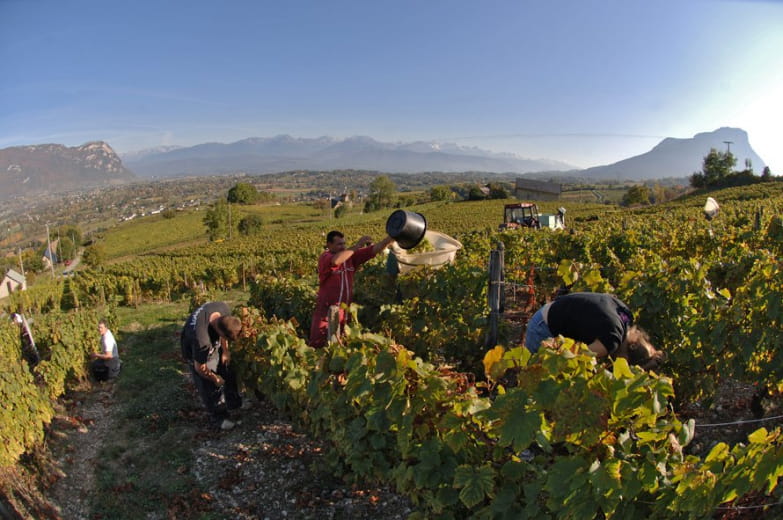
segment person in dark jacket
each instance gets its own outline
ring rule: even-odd
[[[533,353],[537,352],[543,340],[561,335],[586,344],[590,350],[599,357],[609,356],[626,358],[630,363],[648,369],[655,368],[663,359],[663,353],[655,349],[646,333],[633,324],[633,316],[627,305],[610,294],[581,292],[560,296],[537,311],[528,323],[525,339],[525,346]]]
[[[230,361],[229,341],[236,341],[243,327],[239,319],[231,315],[228,305],[223,302],[208,302],[194,311],[186,322],[181,335],[183,353],[191,360],[190,368],[195,386],[205,406],[210,413],[212,422],[225,431],[234,427],[235,423],[229,419],[229,410],[241,407],[242,400],[237,388],[236,378],[229,365]]]

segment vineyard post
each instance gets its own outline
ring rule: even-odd
[[[230,242],[232,238],[232,232],[231,211],[231,205],[230,200],[227,204],[228,208],[228,238]]]
[[[505,247],[503,243],[499,241],[497,249],[490,251],[489,272],[488,304],[490,309],[489,320],[489,324],[485,344],[485,348],[492,348],[497,344],[498,334],[498,324],[500,315],[504,309],[504,251]]]
[[[499,259],[500,264],[499,269],[500,282],[498,292],[498,305],[500,314],[503,314],[505,310],[505,244],[500,240],[498,243]]]

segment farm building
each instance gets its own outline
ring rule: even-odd
[[[4,298],[8,296],[13,292],[19,290],[26,290],[26,277],[11,268],[5,275],[0,286],[0,298]]]
[[[516,179],[514,195],[519,199],[530,200],[558,200],[562,191],[562,184],[528,179]]]
[[[42,259],[45,268],[50,268],[52,265],[57,263],[58,261],[57,255],[51,250],[48,247],[44,252]],[[53,248],[56,252],[56,245],[53,245]],[[56,240],[55,243],[56,244]]]

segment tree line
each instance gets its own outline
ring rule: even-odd
[[[737,159],[730,151],[722,152],[713,148],[704,158],[701,172],[694,173],[690,178],[690,185],[695,188],[718,188],[747,185],[759,182],[772,181],[772,174],[770,169],[767,165],[760,176],[755,176],[751,161],[746,158],[743,170],[736,170]]]

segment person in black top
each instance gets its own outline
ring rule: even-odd
[[[241,322],[237,317],[231,316],[229,307],[223,302],[209,302],[196,309],[190,316],[184,325],[181,336],[182,349],[186,359],[191,359],[190,366],[194,383],[214,423],[226,431],[236,425],[228,418],[228,410],[239,408],[242,403],[237,387],[236,377],[229,366],[230,354],[228,343],[238,338],[242,328]]]
[[[525,346],[533,353],[537,352],[543,340],[561,335],[586,344],[590,350],[598,356],[624,357],[632,364],[648,369],[656,367],[663,358],[663,353],[653,347],[646,333],[633,324],[633,315],[626,305],[614,296],[608,294],[583,292],[563,295],[539,309],[529,321],[525,338]]]

